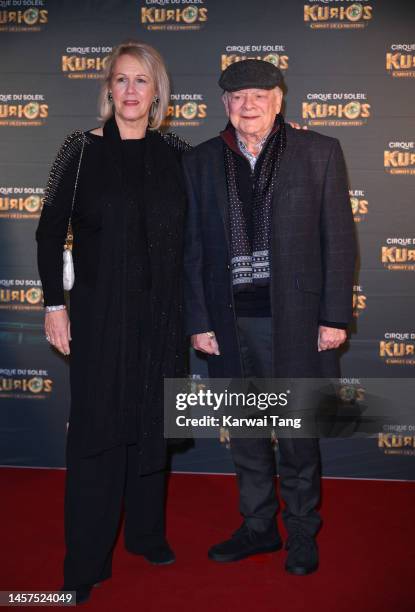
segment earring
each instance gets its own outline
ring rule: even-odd
[[[154,96],[153,101],[153,103],[157,105],[158,104],[160,100],[158,96],[156,96],[158,95]]]
[[[108,101],[111,103],[113,100],[112,92],[110,90],[107,95]]]

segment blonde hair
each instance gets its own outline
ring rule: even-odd
[[[99,98],[99,120],[104,124],[113,114],[113,106],[108,97],[115,64],[118,58],[124,55],[129,55],[135,58],[145,65],[149,72],[155,86],[156,94],[159,100],[158,103],[153,103],[150,109],[149,118],[149,129],[158,129],[161,125],[166,115],[170,99],[170,85],[166,67],[163,59],[157,50],[149,45],[132,40],[129,40],[115,47],[107,60],[103,74],[103,82]]]

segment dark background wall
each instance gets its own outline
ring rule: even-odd
[[[351,200],[360,246],[360,268],[355,287],[355,321],[349,345],[342,359],[344,377],[411,377],[415,361],[415,232],[413,194],[415,175],[414,89],[415,68],[414,3],[408,0],[383,1],[311,0],[0,0],[0,465],[64,466],[64,439],[69,400],[67,363],[50,349],[44,338],[41,288],[36,267],[34,235],[49,167],[64,136],[76,129],[91,129],[97,125],[97,98],[101,68],[112,46],[128,38],[143,40],[161,50],[171,72],[173,91],[170,113],[170,127],[194,145],[217,134],[225,122],[217,79],[222,67],[243,57],[261,57],[277,63],[287,76],[286,118],[340,139],[346,158],[350,178]],[[324,474],[378,478],[414,478],[415,432],[407,432],[404,437],[383,431],[368,439],[322,440]],[[173,457],[173,468],[185,471],[232,471],[228,451],[213,440],[203,440],[189,451]],[[194,372],[204,374],[204,363],[192,356]]]

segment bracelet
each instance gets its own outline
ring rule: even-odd
[[[67,306],[63,305],[55,305],[53,306],[46,306],[45,309],[47,313],[56,311],[65,310]]]
[[[210,338],[215,338],[215,333],[212,331],[207,331],[209,332],[205,332],[208,336]]]

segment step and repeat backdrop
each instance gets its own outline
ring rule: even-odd
[[[286,86],[285,119],[341,140],[350,177],[350,201],[359,242],[359,265],[353,294],[354,318],[350,341],[342,359],[344,384],[361,390],[351,398],[357,402],[364,393],[363,377],[402,378],[412,377],[415,361],[415,131],[414,127],[415,61],[415,3],[410,0],[229,0],[0,0],[0,465],[64,467],[65,432],[69,405],[68,364],[46,342],[43,330],[42,289],[37,272],[34,234],[39,218],[48,171],[57,149],[67,134],[76,129],[90,129],[97,126],[97,100],[102,70],[113,46],[126,39],[134,38],[155,46],[164,56],[171,75],[172,93],[168,119],[169,128],[195,145],[219,133],[226,122],[216,80],[226,66],[245,58],[260,58],[274,63],[285,73]],[[386,426],[366,439],[322,439],[323,471],[325,475],[415,479],[415,431]],[[202,440],[172,457],[172,469],[199,472],[232,472],[229,451],[216,440]],[[193,376],[205,375],[205,362],[191,355]]]

